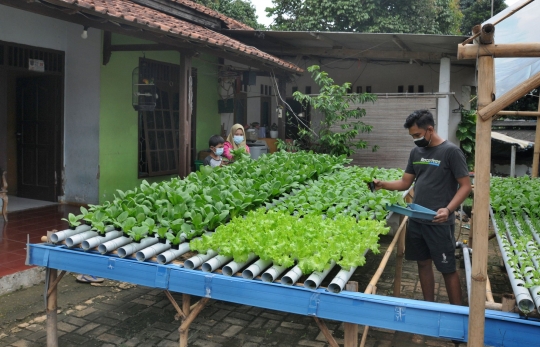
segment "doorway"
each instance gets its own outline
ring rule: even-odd
[[[11,43],[0,42],[4,56],[0,61],[0,72],[6,92],[4,102],[0,102],[0,127],[5,127],[5,137],[0,140],[4,142],[2,147],[6,148],[5,153],[0,155],[0,164],[6,169],[10,195],[30,199],[57,202],[59,196],[63,195],[62,188],[63,144],[63,76],[64,56],[63,52],[44,49]],[[41,72],[29,70],[29,62],[32,58],[43,62],[44,68]]]

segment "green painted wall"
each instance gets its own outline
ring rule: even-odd
[[[112,199],[116,189],[126,190],[139,186],[142,180],[137,177],[138,147],[138,116],[131,104],[131,94],[132,72],[134,68],[138,66],[139,58],[143,56],[143,52],[114,52],[108,64],[101,68],[100,115],[100,137],[99,144],[100,158],[99,199],[100,203]],[[208,139],[211,135],[219,133],[221,119],[218,113],[217,102],[219,98],[217,84],[217,58],[203,55],[193,59],[193,67],[198,68],[197,105],[197,152],[208,147]],[[178,52],[145,52],[144,56],[149,59],[170,63],[178,64],[180,56]],[[113,34],[112,44],[118,44],[149,43],[132,37]],[[162,181],[172,176],[160,176],[162,177],[147,178],[148,182]]]

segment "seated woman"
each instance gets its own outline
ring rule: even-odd
[[[250,153],[249,147],[248,147],[246,142],[245,135],[244,127],[240,124],[234,124],[231,128],[231,130],[224,145],[224,149],[223,156],[230,160],[233,158],[231,150],[235,150],[240,148],[244,148],[247,153]]]

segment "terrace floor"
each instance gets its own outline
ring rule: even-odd
[[[178,322],[174,320],[175,311],[161,290],[106,280],[100,284],[82,284],[75,281],[74,274],[67,274],[59,285],[58,307],[60,312],[58,318],[59,346],[160,346],[178,346]],[[282,347],[303,346],[324,347],[329,346],[312,318],[219,301],[214,301],[205,308],[191,326],[189,345],[203,347],[258,347],[275,346]],[[43,285],[39,284],[0,297],[0,346],[46,346],[45,318],[43,304]],[[0,245],[1,255],[6,250],[12,255],[6,265],[2,262],[5,272],[28,268],[24,265],[24,251],[26,235],[30,235],[30,242],[38,242],[47,230],[66,228],[66,223],[59,221],[70,212],[79,212],[77,207],[59,205],[30,211],[11,213],[9,223],[0,222],[3,231]],[[415,346],[454,347],[453,343],[447,340],[377,328],[370,328],[366,347],[411,347]],[[495,239],[489,242],[488,269],[495,300],[500,303],[502,293],[512,293]],[[393,237],[383,235],[380,242],[380,253],[376,255],[370,253],[364,266],[351,279],[358,282],[360,290],[364,290],[375,272]],[[422,296],[415,262],[404,261],[401,293],[403,297],[421,300]],[[377,286],[379,295],[392,295],[395,263],[394,251]],[[436,273],[436,301],[448,303],[448,299],[441,274]],[[325,321],[339,343],[343,343],[343,324],[335,321]],[[459,269],[465,305],[467,303],[464,270]],[[464,228],[460,240],[467,239],[468,230]],[[173,294],[179,302],[182,294]]]

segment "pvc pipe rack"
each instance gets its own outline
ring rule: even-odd
[[[63,245],[37,244],[27,244],[27,264],[47,267],[48,271],[54,269],[87,274],[165,290],[203,297],[197,309],[202,309],[209,298],[230,302],[303,315],[355,324],[366,325],[405,332],[462,341],[467,340],[469,308],[467,307],[346,291],[336,294],[329,292],[324,289],[311,290],[300,286],[287,286],[277,283],[268,283],[258,280],[249,280],[196,270],[191,270],[171,264],[164,265],[153,262],[142,262],[132,259],[73,250],[67,248]],[[536,346],[540,340],[540,321],[531,318],[526,319],[515,313],[485,310],[485,344],[500,347]],[[58,280],[52,282],[53,288]]]

